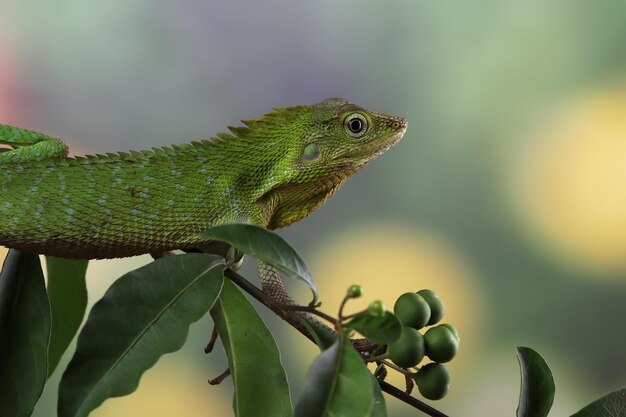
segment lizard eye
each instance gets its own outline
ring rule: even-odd
[[[349,135],[356,138],[360,137],[364,135],[367,129],[367,119],[363,115],[358,113],[354,113],[347,116],[344,121],[344,125],[345,129]]]

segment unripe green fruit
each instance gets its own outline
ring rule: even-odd
[[[456,338],[460,345],[460,337],[456,328],[452,325],[448,323],[443,323],[438,326],[443,327],[444,327],[450,330]]]
[[[424,342],[427,356],[435,362],[444,363],[453,359],[457,354],[459,347],[459,342],[456,336],[445,326],[437,326],[429,329],[424,335]]]
[[[431,316],[426,325],[432,325],[438,323],[442,318],[445,312],[445,308],[444,305],[436,294],[432,290],[424,289],[417,292],[428,304],[430,308],[431,312]]]
[[[348,288],[348,290],[346,296],[349,298],[357,298],[361,297],[363,293],[363,288],[359,285],[353,285]]]
[[[394,304],[394,313],[403,325],[415,328],[416,329],[421,329],[429,320],[431,315],[431,311],[428,304],[418,293],[409,292],[401,295]]]
[[[379,300],[376,300],[369,304],[369,305],[367,309],[369,314],[376,317],[381,317],[385,314],[386,310],[386,307],[383,302]]]
[[[425,365],[415,374],[410,376],[415,380],[421,395],[427,399],[434,400],[442,399],[447,393],[449,389],[451,381],[451,377],[449,372],[445,366],[439,363],[430,363]]]
[[[389,345],[388,350],[389,358],[397,365],[403,368],[407,368],[417,365],[423,359],[425,350],[423,336],[417,330],[410,327],[403,327],[401,336],[397,341]]]

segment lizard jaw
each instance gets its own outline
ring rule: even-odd
[[[340,159],[360,159],[364,162],[367,162],[375,158],[385,152],[394,145],[402,138],[406,131],[408,126],[406,119],[402,118],[398,118],[396,121],[400,124],[396,132],[391,135],[384,141],[367,145],[361,148],[342,155]]]

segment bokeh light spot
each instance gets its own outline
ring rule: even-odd
[[[8,253],[9,249],[5,247],[1,246],[0,247],[0,262],[3,263]]]
[[[142,377],[138,390],[128,396],[110,399],[104,402],[103,405],[90,414],[93,417],[145,416],[156,417],[169,417],[181,415],[188,417],[204,417],[208,415],[223,416],[229,416],[233,414],[230,404],[231,398],[225,397],[223,391],[210,386],[206,382],[207,376],[198,371],[193,372],[175,360],[168,358],[167,363],[159,363]],[[229,384],[229,379],[224,383]]]
[[[479,345],[482,325],[482,305],[478,291],[479,284],[473,279],[468,267],[453,247],[443,240],[429,233],[411,230],[405,224],[387,224],[369,225],[346,231],[324,242],[308,261],[320,290],[320,298],[323,304],[320,309],[336,317],[339,305],[348,287],[352,284],[361,284],[365,294],[359,299],[350,301],[345,312],[352,313],[364,308],[373,300],[381,299],[391,312],[396,299],[403,293],[428,288],[434,290],[445,304],[446,311],[442,322],[451,323],[458,329],[461,339],[461,348],[457,357],[446,365],[451,371],[456,385],[463,375],[469,375],[468,370],[473,366],[472,359]],[[399,387],[404,387],[404,379],[392,371],[388,381]],[[299,352],[316,352],[298,344]],[[310,343],[302,338],[301,344]],[[307,363],[312,361],[312,356]]]
[[[529,144],[525,152],[520,152],[515,167],[515,200],[522,218],[539,242],[571,264],[608,273],[596,276],[617,276],[626,270],[626,86],[622,84],[594,93],[568,105],[564,113],[550,122]]]

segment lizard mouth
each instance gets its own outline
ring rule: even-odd
[[[407,129],[407,123],[405,119],[400,119],[399,126],[395,132],[382,142],[374,142],[363,146],[359,148],[346,153],[341,156],[342,159],[363,159],[368,161],[375,158],[386,151],[398,142],[404,135]]]

